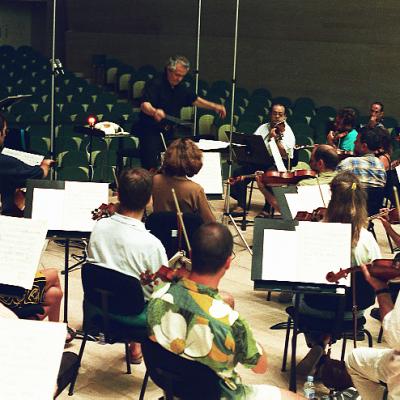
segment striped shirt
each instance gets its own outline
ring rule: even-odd
[[[364,187],[381,187],[385,186],[386,182],[386,174],[385,169],[382,162],[373,154],[370,153],[360,157],[349,157],[340,162],[337,168],[337,172],[349,171],[355,174],[359,179],[361,183]]]

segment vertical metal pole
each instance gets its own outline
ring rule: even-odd
[[[196,53],[196,57],[195,72],[194,70],[195,76],[195,92],[198,96],[199,80],[199,67],[200,49],[200,45],[201,23],[201,18],[202,0],[198,0],[198,11],[197,32]],[[194,126],[193,135],[196,136],[197,132],[197,108],[195,105],[194,112]]]
[[[233,64],[232,82],[231,99],[231,104],[230,127],[229,149],[228,168],[228,177],[232,177],[232,163],[233,157],[232,136],[234,121],[234,107],[235,99],[236,77],[237,48],[238,27],[239,7],[239,0],[236,0],[236,9],[235,28],[234,41]],[[229,214],[230,196],[230,185],[228,184],[226,192],[225,205],[225,212]]]
[[[56,0],[53,0],[53,10],[52,33],[52,43],[51,66],[51,91],[50,114],[50,156],[53,160],[55,156],[54,148],[55,136],[55,121],[54,117],[55,99],[55,76],[56,72],[55,55],[56,26]],[[54,180],[54,169],[51,169],[50,179]]]

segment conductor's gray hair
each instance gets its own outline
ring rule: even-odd
[[[167,68],[174,71],[176,69],[176,65],[179,64],[180,64],[185,68],[186,68],[188,71],[190,67],[190,63],[188,59],[184,56],[183,56],[180,55],[170,56],[166,64],[166,68]]]

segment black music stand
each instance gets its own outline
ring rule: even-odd
[[[272,280],[262,280],[263,258],[264,229],[269,229],[289,231],[294,231],[299,222],[295,220],[261,219],[256,219],[253,238],[253,253],[251,278],[254,283],[254,290],[276,291],[278,292],[289,291],[295,294],[294,312],[293,319],[293,332],[298,332],[298,323],[300,295],[309,294],[307,293],[341,296],[344,300],[344,294],[339,292],[346,288],[346,285],[342,285],[307,282],[295,282]],[[289,390],[296,392],[296,349],[297,345],[296,334],[293,334],[292,339],[291,365],[290,369]]]
[[[63,322],[68,323],[68,296],[69,282],[68,275],[69,271],[86,261],[86,257],[81,261],[73,266],[69,267],[69,249],[71,240],[87,240],[90,236],[90,232],[55,230],[48,230],[47,234],[47,238],[54,240],[58,239],[65,241],[64,274],[64,317]],[[26,197],[25,200],[26,206],[24,212],[24,218],[32,218],[33,194],[34,188],[64,190],[65,188],[65,181],[34,180],[28,178],[27,183]]]
[[[88,178],[89,182],[92,182],[93,180],[94,171],[94,167],[92,163],[93,141],[93,137],[95,136],[97,137],[104,138],[105,134],[102,130],[98,129],[95,128],[93,124],[88,127],[84,126],[75,126],[74,128],[74,132],[83,134],[89,136],[89,145],[88,149],[89,157],[89,171]]]

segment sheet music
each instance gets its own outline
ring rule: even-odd
[[[38,188],[34,188],[33,192],[32,213],[32,219],[38,220],[39,219],[46,220],[48,224],[48,230],[58,230],[63,224],[64,194],[65,196],[64,190]]]
[[[311,185],[307,186],[297,186],[297,193],[285,193],[285,197],[288,204],[289,209],[294,219],[298,211],[304,211],[311,212],[320,207],[327,207],[329,203],[331,197],[331,193],[329,185],[320,185],[320,187],[317,185]],[[324,201],[322,200],[321,193],[323,197]]]
[[[28,289],[32,288],[34,277],[37,270],[47,231],[47,223],[42,220],[36,220],[3,216],[0,216],[0,283],[22,287]]]
[[[297,265],[296,257],[298,252],[297,247],[298,244],[296,231],[266,229],[264,232],[262,270],[262,279],[267,280],[288,281],[292,281],[294,276],[296,275]]]
[[[91,211],[98,207],[103,203],[108,203],[108,183],[80,182],[71,182],[65,181],[65,190],[59,189],[52,189],[34,188],[33,194],[32,215],[32,219],[43,218],[48,222],[49,230],[76,231],[87,232],[91,232],[95,223],[92,219]]]
[[[0,399],[27,400],[25,399],[49,400],[53,398],[57,382],[57,377],[60,366],[66,335],[66,325],[62,323],[16,319],[10,319],[0,318],[0,352],[1,356]]]
[[[287,231],[268,229],[264,231],[262,271],[262,280],[269,280],[328,284],[325,277],[328,272],[350,267],[351,259],[351,224],[326,223],[300,222],[295,231]],[[343,281],[344,286],[351,283]]]
[[[400,165],[396,166],[395,168],[397,175],[397,176],[400,182]]]
[[[278,147],[274,138],[272,138],[267,144],[267,148],[274,160],[275,164],[276,167],[279,172],[286,172],[287,170],[283,162],[282,157],[279,151]]]
[[[215,140],[200,139],[198,143],[196,143],[199,148],[204,151],[211,150],[226,149],[229,145],[229,143],[227,142]]]
[[[92,220],[92,216],[91,211],[98,207],[103,203],[108,203],[108,183],[65,182],[65,187],[64,225],[66,230],[74,230],[86,232],[91,232],[96,221]]]
[[[221,168],[220,153],[203,153],[203,165],[199,173],[191,178],[189,178],[203,187],[206,194],[222,194],[223,192],[222,177]]]
[[[28,165],[33,166],[40,165],[44,158],[44,156],[16,150],[4,147],[2,151],[2,154],[10,156],[18,159]]]

